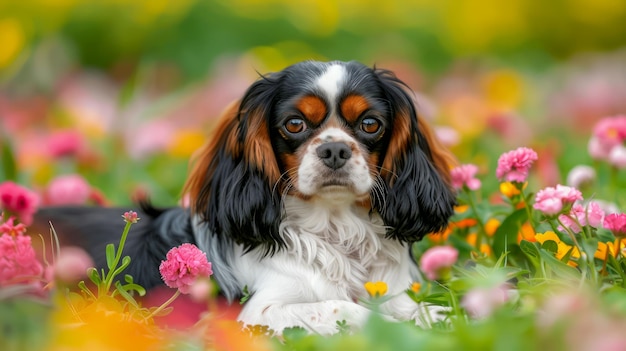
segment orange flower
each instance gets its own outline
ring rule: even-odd
[[[418,294],[421,289],[421,283],[417,282],[413,282],[411,285],[410,289],[415,293]]]
[[[520,240],[525,240],[531,242],[537,242],[535,232],[532,226],[529,222],[525,222],[520,228],[519,232],[518,233],[518,241],[517,239],[518,244],[522,241]]]
[[[487,236],[492,237],[495,233],[499,227],[501,223],[498,219],[492,218],[490,218],[485,224],[485,231],[487,235]]]

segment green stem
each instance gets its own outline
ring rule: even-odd
[[[474,214],[480,229],[477,234],[476,247],[479,251],[482,243],[483,238],[486,234],[486,228],[480,215],[477,209],[471,192],[464,186],[464,190],[468,196],[468,203]]]
[[[175,293],[166,301],[153,311],[147,316],[146,315],[145,320],[147,320],[154,317],[155,316],[168,306],[181,294],[179,289],[178,291],[178,288]]]
[[[533,226],[533,230],[536,234],[536,228],[534,228],[533,224],[532,215],[532,211],[529,205],[523,190],[523,185],[520,185],[519,188],[521,197],[524,204],[525,210],[526,210],[528,219],[527,220],[530,225]]]
[[[102,291],[99,290],[99,294],[107,294],[109,291],[115,276],[114,271],[116,270],[122,255],[126,239],[129,231],[132,224],[131,222],[126,222],[120,241],[119,246],[117,251],[112,265],[106,275],[102,283],[104,290]]]

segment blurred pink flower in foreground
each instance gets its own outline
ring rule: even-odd
[[[464,186],[471,190],[478,190],[481,186],[481,181],[474,177],[478,171],[478,166],[471,164],[466,164],[453,168],[451,171],[451,176],[452,186],[456,189],[463,189]]]
[[[45,192],[45,203],[51,205],[81,205],[86,203],[89,199],[92,193],[91,187],[83,177],[77,174],[72,174],[68,175],[64,175],[54,178],[48,185]]]
[[[0,237],[0,287],[17,284],[39,283],[43,272],[43,268],[41,264],[37,259],[36,254],[32,245],[30,236],[19,234],[15,236],[8,234],[2,234]]]
[[[498,165],[496,171],[497,178],[502,181],[517,182],[525,182],[529,171],[534,161],[538,159],[537,153],[532,149],[524,147],[521,147],[516,149],[503,154],[502,154],[498,160]]]
[[[445,277],[449,271],[451,266],[457,261],[459,252],[454,247],[448,246],[436,246],[427,250],[422,256],[420,260],[420,267],[429,280],[433,280]]]
[[[482,318],[489,317],[499,307],[505,304],[509,300],[508,292],[508,288],[506,284],[487,288],[483,287],[475,288],[468,291],[462,298],[461,304],[472,318]]]
[[[622,237],[626,236],[626,214],[622,213],[617,214],[617,213],[607,215],[604,219],[604,224],[603,222],[604,228],[609,230],[617,237]]]
[[[206,254],[199,249],[194,244],[186,243],[171,249],[166,256],[166,260],[161,262],[159,269],[163,280],[168,287],[173,288],[177,288],[181,293],[186,294],[191,292],[191,288],[198,278],[204,278],[212,275],[211,263],[206,259]]]
[[[87,270],[95,265],[92,259],[82,248],[69,246],[61,248],[60,252],[53,265],[47,268],[45,274],[48,281],[58,280],[64,283],[75,283],[87,276]]]
[[[577,165],[571,169],[567,176],[566,184],[571,187],[577,188],[581,188],[587,185],[591,185],[596,179],[596,172],[594,168],[590,166],[584,165]]]
[[[588,146],[588,151],[592,158],[600,160],[608,161],[617,167],[622,168],[626,167],[626,150],[623,145],[626,140],[626,115],[619,115],[604,118],[597,122],[594,128],[592,136],[589,141]]]
[[[574,203],[578,200],[582,200],[582,195],[580,191],[572,187],[564,186],[559,184],[555,187],[548,187],[541,190],[536,194],[533,207],[548,216],[555,216],[569,210]]]
[[[16,216],[19,220],[27,226],[32,223],[34,213],[35,213],[40,200],[37,194],[28,189],[10,181],[6,181],[0,184],[0,209]]]
[[[585,208],[582,204],[574,204],[568,216],[564,214],[559,216],[559,220],[565,225],[570,228],[573,232],[578,233],[582,231],[578,223],[582,226],[586,226],[588,225],[595,228],[601,227],[604,219],[605,214],[599,204],[593,201],[590,201]],[[560,231],[564,229],[559,226]],[[578,222],[576,224],[575,218]]]

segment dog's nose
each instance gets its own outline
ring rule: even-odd
[[[334,170],[335,170],[344,166],[348,159],[352,156],[352,152],[349,146],[342,142],[330,142],[320,145],[316,150],[317,154],[319,158],[323,161],[325,165]]]

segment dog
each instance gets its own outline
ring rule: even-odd
[[[410,247],[425,235],[445,229],[456,202],[456,194],[451,186],[449,171],[456,161],[436,138],[432,130],[418,114],[411,90],[390,71],[366,66],[357,62],[327,62],[305,61],[261,77],[249,87],[241,99],[228,108],[216,127],[215,136],[195,155],[183,193],[190,198],[190,206],[161,209],[143,203],[139,221],[132,229],[124,252],[133,258],[127,272],[146,288],[161,284],[158,267],[169,249],[186,242],[194,243],[207,254],[222,294],[231,302],[248,291],[249,297],[238,318],[245,326],[266,326],[278,336],[285,328],[298,327],[320,334],[336,333],[339,320],[354,328],[361,327],[373,312],[363,302],[368,296],[363,283],[381,281],[388,285],[388,297],[378,308],[378,313],[392,320],[412,320],[424,326],[430,319],[423,314],[438,308],[416,304],[404,291],[421,276]],[[44,208],[36,215],[40,220],[62,223],[62,230],[74,233],[100,266],[105,266],[104,245],[117,240],[124,224],[119,218],[123,210],[112,208]]]

